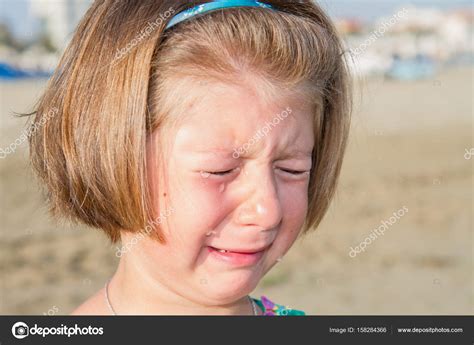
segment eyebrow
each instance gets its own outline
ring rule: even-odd
[[[228,149],[216,148],[210,148],[205,150],[201,149],[194,149],[190,150],[194,153],[203,154],[212,154],[224,157],[232,157],[232,155],[234,151],[229,151]]]
[[[297,150],[292,150],[285,152],[284,151],[281,155],[282,158],[312,158],[312,156],[313,150],[307,151],[309,150],[303,150],[295,149]]]
[[[307,151],[309,150],[293,149],[294,150],[285,151],[279,155],[278,159],[297,158],[312,158],[313,150]],[[223,158],[233,158],[234,150],[230,151],[228,149],[216,148],[210,148],[206,150],[198,149],[192,151],[193,153],[204,154],[211,154],[219,156]],[[246,154],[243,154],[242,157],[246,157]]]

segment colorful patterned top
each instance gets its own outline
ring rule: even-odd
[[[263,316],[298,316],[305,315],[304,311],[297,310],[280,305],[273,302],[264,296],[262,295],[261,300],[252,298],[259,307],[263,312]]]

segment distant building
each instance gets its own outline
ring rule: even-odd
[[[432,75],[438,67],[460,64],[472,64],[474,60],[473,33],[473,9],[464,9],[444,11],[436,8],[408,6],[396,12],[403,15],[378,18],[373,24],[360,28],[351,20],[340,20],[337,25],[340,31],[345,34],[344,40],[347,50],[352,54],[351,69],[355,74],[368,75],[383,75],[389,73],[394,77],[401,79],[416,79]]]
[[[42,27],[41,29],[48,34],[56,48],[62,51],[71,37],[74,30],[81,18],[85,13],[92,2],[92,0],[64,0],[60,1],[42,0],[30,0],[30,10],[32,15],[40,20]]]
[[[363,24],[361,21],[355,18],[344,18],[336,20],[335,26],[342,35],[357,34],[361,33],[364,29]]]

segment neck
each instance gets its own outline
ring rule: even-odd
[[[155,279],[145,271],[139,269],[128,261],[124,255],[121,259],[117,269],[108,286],[108,295],[110,303],[114,311],[119,315],[125,315],[129,314],[136,315],[254,315],[252,304],[248,296],[245,296],[238,300],[232,303],[224,305],[208,305],[190,300],[168,288],[157,279]]]

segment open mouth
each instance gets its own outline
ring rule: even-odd
[[[221,253],[230,253],[249,254],[254,254],[266,250],[266,248],[260,249],[250,250],[252,249],[240,249],[236,250],[224,249],[220,249],[215,247],[209,246],[210,249],[217,251]]]
[[[263,255],[269,247],[261,249],[225,249],[208,246],[208,250],[213,257],[221,261],[235,265],[242,266],[249,265],[253,265],[259,262]]]

